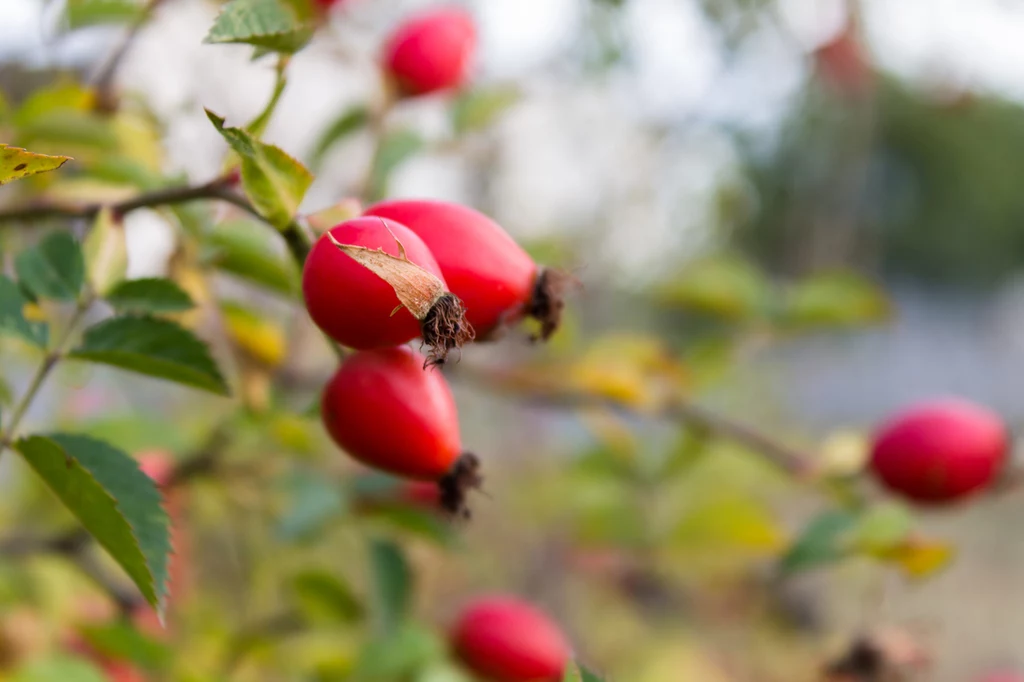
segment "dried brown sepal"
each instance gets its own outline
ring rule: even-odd
[[[434,305],[421,321],[421,333],[424,344],[429,348],[424,365],[424,369],[430,366],[445,364],[449,351],[473,340],[475,332],[465,316],[465,308],[461,300],[453,294],[447,293],[436,301]]]
[[[559,327],[564,309],[564,297],[570,287],[578,285],[579,281],[564,271],[545,267],[538,274],[531,299],[526,307],[525,314],[538,320],[542,324],[539,332],[531,337],[533,341],[547,341]]]
[[[445,283],[432,273],[408,260],[404,245],[395,237],[399,252],[397,258],[381,250],[341,243],[328,231],[327,236],[338,249],[385,281],[393,288],[401,305],[391,312],[392,316],[403,306],[421,323],[421,333],[424,343],[429,349],[424,367],[442,364],[446,361],[448,353],[474,338],[473,328],[466,318],[464,305],[458,297],[446,291]]]
[[[471,513],[466,504],[466,497],[469,490],[482,488],[483,478],[480,472],[480,462],[478,457],[471,453],[464,453],[455,463],[449,473],[439,480],[440,502],[442,509],[448,514],[466,519],[471,518]]]

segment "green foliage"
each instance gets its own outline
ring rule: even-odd
[[[64,655],[57,655],[50,657],[31,661],[15,672],[11,678],[12,682],[106,682],[107,677],[96,667],[90,663]]]
[[[125,621],[118,621],[113,623],[83,627],[80,631],[86,641],[99,653],[113,660],[129,661],[147,670],[161,670],[166,668],[173,658],[173,654],[169,646],[141,633],[137,628]]]
[[[128,263],[126,238],[123,223],[114,217],[112,211],[107,207],[99,212],[91,229],[82,246],[84,262],[88,275],[88,280],[95,294],[105,296],[126,277]]]
[[[313,537],[322,532],[324,525],[346,511],[346,501],[338,485],[313,472],[300,470],[293,473],[286,482],[290,504],[278,524],[278,534],[282,539],[290,541]]]
[[[5,276],[0,275],[0,335],[11,334],[18,336],[32,344],[42,348],[46,347],[48,340],[48,325],[44,322],[30,321],[25,318],[24,309],[28,302],[17,284]]]
[[[241,170],[243,187],[248,197],[260,214],[272,224],[282,229],[288,226],[294,218],[305,193],[314,179],[308,170],[278,147],[261,142],[243,129],[224,126],[224,119],[207,110],[207,115],[216,128],[241,158]]]
[[[21,285],[26,288],[35,296],[61,301],[71,301],[78,297],[85,280],[85,267],[83,255],[79,245],[71,235],[65,232],[54,232],[45,237],[39,244],[21,252],[15,259],[15,268]]]
[[[205,239],[207,251],[206,260],[218,269],[275,292],[292,297],[299,291],[299,277],[295,263],[286,257],[274,242],[275,235],[268,234],[252,221],[237,220],[220,223],[211,228]]]
[[[206,345],[187,330],[172,321],[142,315],[115,317],[96,324],[85,331],[81,344],[70,353],[71,358],[108,365],[227,396],[229,390]]]
[[[880,288],[863,277],[853,273],[840,272],[821,274],[804,280],[792,286],[784,296],[780,319],[783,325],[795,327],[857,327],[886,320],[892,314],[888,298]]]
[[[149,603],[162,612],[167,592],[168,558],[171,550],[168,518],[162,507],[161,496],[150,478],[140,471],[133,460],[125,453],[105,443],[81,435],[52,434],[47,436],[32,436],[16,441],[15,446],[29,465],[96,539],[124,569]]]
[[[365,609],[350,587],[336,574],[318,570],[308,570],[300,573],[293,578],[291,586],[294,597],[304,615],[312,621],[319,621],[349,623],[356,622],[364,617]]]
[[[223,8],[205,39],[206,43],[243,43],[274,52],[293,53],[304,47],[314,33],[308,4],[290,0],[231,0]]]
[[[386,134],[381,140],[372,162],[368,194],[371,201],[379,200],[387,194],[388,180],[395,169],[423,148],[424,142],[419,135],[411,131],[402,129]]]
[[[66,156],[52,156],[30,152],[24,149],[13,147],[0,143],[0,185],[22,178],[44,172],[55,170],[59,168],[71,158]]]
[[[374,584],[376,624],[380,632],[386,635],[393,635],[405,621],[410,607],[412,592],[412,572],[404,553],[398,545],[391,541],[380,539],[372,539],[369,546],[370,560]]]
[[[138,19],[144,11],[142,3],[137,0],[67,0],[65,11],[68,28],[75,29],[98,24],[124,24]]]
[[[105,295],[105,299],[120,313],[136,312],[141,313],[166,313],[179,312],[191,309],[195,302],[172,280],[164,278],[142,278],[122,282]]]
[[[451,110],[452,125],[456,134],[461,134],[472,131],[483,129],[495,123],[502,114],[520,100],[521,94],[515,86],[497,86],[497,87],[473,89],[460,94],[453,103]]]
[[[780,569],[788,573],[804,570],[833,562],[845,556],[847,552],[845,541],[847,534],[855,527],[856,517],[851,513],[839,510],[830,510],[821,514],[811,522],[780,561]]]
[[[332,123],[328,125],[314,146],[310,163],[315,167],[319,166],[329,151],[340,141],[364,128],[370,121],[370,112],[366,106],[359,104],[348,108],[339,115]]]

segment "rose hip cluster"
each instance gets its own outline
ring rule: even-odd
[[[325,232],[313,246],[304,266],[302,285],[305,303],[311,319],[330,339],[357,351],[347,357],[327,384],[322,398],[322,417],[328,433],[343,450],[363,464],[404,478],[437,482],[442,508],[466,516],[465,491],[480,484],[478,458],[463,451],[455,402],[445,377],[430,366],[444,363],[450,351],[468,341],[493,339],[527,316],[540,320],[539,338],[548,338],[557,327],[562,308],[560,289],[565,277],[537,266],[527,254],[497,223],[476,210],[452,203],[423,200],[391,200],[371,206],[360,217],[344,221]],[[418,337],[429,350],[425,357],[405,345]]]

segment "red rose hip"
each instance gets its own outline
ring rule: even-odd
[[[427,359],[432,365],[443,362],[449,350],[472,338],[472,327],[465,321],[461,300],[446,291],[440,267],[422,240],[401,224],[381,218],[356,218],[341,223],[327,231],[314,244],[304,265],[302,286],[306,308],[312,320],[327,335],[342,345],[358,349],[366,349],[404,344],[420,335],[432,350]]]
[[[500,330],[527,315],[541,321],[540,339],[548,339],[558,327],[564,305],[562,298],[568,279],[562,272],[539,267],[505,230],[487,216],[468,207],[442,200],[387,200],[369,207],[363,214],[400,222],[422,239],[434,255],[449,289],[465,303],[467,318],[480,339],[496,336]]]
[[[465,666],[482,678],[491,682],[557,682],[561,680],[570,655],[570,647],[558,627],[543,613],[531,605],[509,596],[492,596],[478,599],[462,612],[451,633],[451,645],[455,654]]]
[[[462,451],[456,405],[448,384],[439,371],[423,369],[423,357],[406,347],[359,351],[347,358],[325,387],[321,402],[322,418],[326,429],[336,444],[361,463],[384,472],[411,479],[438,482],[442,507],[453,513],[465,513],[464,494],[467,488],[480,485],[477,457]]]
[[[428,11],[411,18],[399,25],[386,42],[382,58],[383,68],[397,86],[401,94],[408,96],[422,95],[459,87],[467,80],[476,48],[477,38],[475,25],[471,16],[461,8],[447,7]]]
[[[1009,445],[1007,430],[998,416],[984,408],[962,400],[945,399],[918,404],[898,415],[882,427],[875,439],[870,462],[871,469],[884,485],[912,500],[924,503],[941,503],[961,498],[988,486],[998,474],[1006,458]]]

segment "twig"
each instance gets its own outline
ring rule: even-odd
[[[245,197],[231,190],[232,179],[225,176],[201,185],[172,187],[140,194],[129,199],[114,203],[98,202],[79,204],[36,203],[0,212],[0,224],[58,217],[71,218],[92,218],[102,209],[109,206],[114,213],[122,215],[141,208],[178,204],[198,200],[218,200],[232,204],[259,218],[259,214]]]
[[[744,446],[762,455],[769,463],[786,473],[799,479],[811,479],[817,472],[814,460],[809,455],[782,443],[753,427],[743,424],[680,397],[668,401],[652,412],[651,416],[675,421],[705,430]],[[506,391],[518,398],[553,407],[580,409],[598,407],[638,414],[645,414],[618,400],[566,387],[519,373],[499,372],[470,367],[464,363],[455,367],[452,378],[462,378],[488,389]]]
[[[97,72],[93,79],[93,84],[99,96],[99,100],[102,105],[111,109],[112,102],[111,91],[114,78],[118,69],[141,30],[157,7],[161,4],[164,0],[149,0],[148,4],[142,9],[139,15],[123,36],[120,42],[109,55],[103,65]]]

